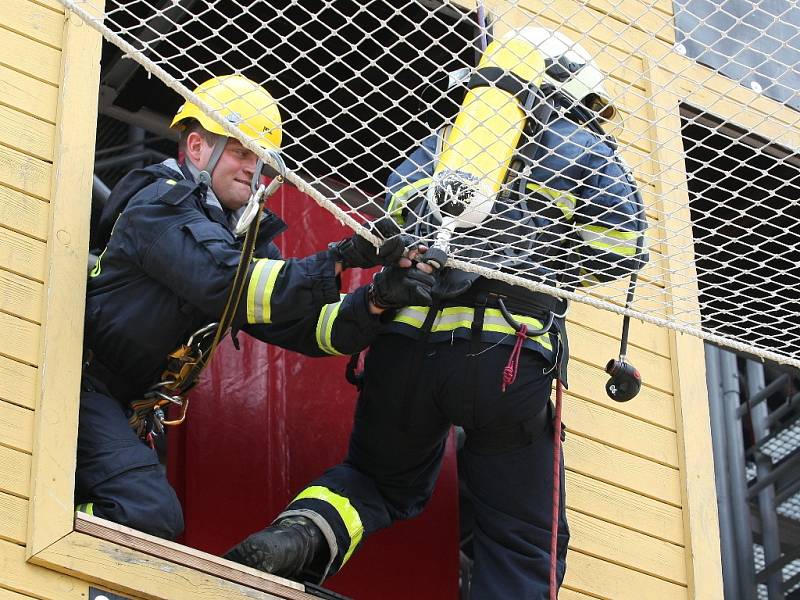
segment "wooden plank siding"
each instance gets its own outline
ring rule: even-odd
[[[61,66],[61,52],[54,48],[22,35],[4,26],[9,17],[4,9],[0,14],[0,64],[46,83],[58,85]]]
[[[12,449],[18,450],[29,454],[32,452],[33,438],[33,411],[4,401],[0,401],[0,444]]]
[[[35,117],[49,123],[55,123],[58,88],[51,84],[40,81],[24,73],[19,72],[0,64],[0,104]]]
[[[27,515],[29,503],[27,499],[20,498],[0,491],[0,540],[4,540],[23,545],[25,544],[27,532]],[[0,580],[0,585],[2,585],[2,580]]]
[[[23,498],[29,498],[31,474],[31,455],[5,446],[0,446],[0,491]]]

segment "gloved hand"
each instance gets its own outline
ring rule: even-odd
[[[351,237],[329,245],[329,249],[334,255],[337,261],[342,263],[342,268],[369,268],[381,265],[390,265],[397,262],[402,256],[407,246],[414,244],[411,236],[401,234],[399,229],[390,218],[383,218],[373,224],[372,228],[386,241],[378,248],[364,238],[357,234]]]
[[[414,266],[407,268],[392,265],[385,268],[375,275],[368,291],[368,297],[372,304],[381,309],[394,309],[412,305],[418,305],[429,306],[432,302],[431,292],[436,280],[435,273],[427,273]]]

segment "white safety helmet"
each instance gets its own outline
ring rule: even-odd
[[[616,118],[617,110],[603,84],[605,77],[603,73],[595,64],[590,54],[580,45],[561,33],[538,27],[527,27],[517,31],[511,31],[503,36],[502,41],[521,37],[537,48],[544,56],[546,69],[544,79],[569,97],[595,113],[603,120],[610,121]]]

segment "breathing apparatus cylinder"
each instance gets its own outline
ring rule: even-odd
[[[525,94],[512,92],[512,88],[527,90],[529,85],[539,85],[545,70],[544,60],[537,47],[519,36],[490,43],[481,59],[450,133],[445,141],[427,193],[427,200],[432,212],[443,222],[426,260],[441,268],[446,261],[450,239],[456,229],[480,225],[489,214],[506,178],[507,172],[524,130],[528,116],[523,106]]]

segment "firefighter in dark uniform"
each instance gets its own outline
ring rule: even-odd
[[[446,268],[435,286],[433,307],[416,306],[399,309],[368,352],[347,458],[302,490],[272,525],[241,542],[227,556],[256,568],[301,580],[322,579],[338,571],[371,533],[419,514],[433,493],[451,423],[466,429],[466,444],[459,456],[459,477],[474,513],[472,598],[547,599],[549,586],[554,444],[550,395],[555,376],[565,383],[568,352],[564,322],[565,302],[542,293]],[[566,288],[623,277],[641,268],[647,259],[642,243],[646,224],[640,195],[627,168],[616,155],[614,143],[596,124],[600,118],[612,118],[614,109],[602,85],[603,77],[582,48],[561,35],[533,27],[492,44],[508,44],[518,56],[528,44],[541,54],[546,68],[539,101],[549,115],[538,135],[522,135],[512,154],[505,195],[499,195],[485,222],[454,232],[458,258]],[[444,134],[427,139],[389,178],[388,211],[421,240],[432,241],[441,222],[427,192],[435,183],[437,164],[441,160]],[[479,69],[467,87],[505,89],[513,101],[525,96],[527,86],[510,81],[508,69]],[[562,460],[557,551],[557,586],[563,581],[569,533],[564,510]],[[481,103],[464,100],[462,113]],[[529,333],[521,336],[512,324],[525,325]]]
[[[106,248],[89,276],[86,311],[85,342],[86,357],[81,396],[75,498],[78,509],[167,539],[173,539],[183,531],[182,509],[160,466],[155,452],[140,438],[151,433],[158,415],[138,415],[130,408],[159,382],[169,354],[200,328],[220,318],[240,258],[241,244],[232,230],[250,195],[257,157],[193,104],[185,103],[171,125],[181,128],[180,163],[174,159],[128,174],[112,191],[99,227],[99,243]],[[265,210],[243,295],[232,325],[256,338],[313,356],[353,353],[368,345],[379,328],[382,310],[427,299],[434,277],[417,268],[403,268],[397,262],[406,247],[402,236],[388,241],[378,250],[358,236],[344,240],[326,251],[301,259],[283,259],[272,240],[287,227],[277,216]],[[281,139],[281,121],[276,103],[264,89],[240,76],[224,76],[205,82],[194,93],[266,149],[278,150]],[[370,285],[340,298],[338,275],[343,268],[373,266],[392,263]]]

